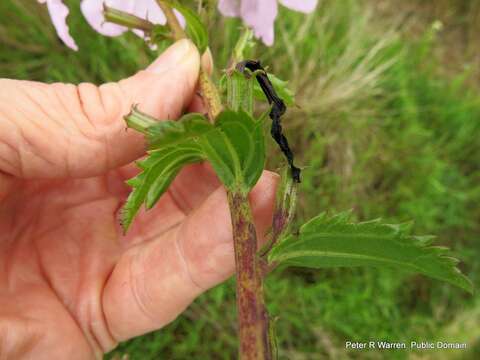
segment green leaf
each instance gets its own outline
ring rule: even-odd
[[[134,188],[122,210],[122,226],[126,232],[143,203],[148,210],[152,207],[166,190],[183,166],[204,160],[204,156],[199,141],[199,137],[208,130],[212,130],[213,126],[201,114],[188,114],[178,121],[157,121],[145,129],[149,143],[149,156],[144,160],[136,163],[144,171],[126,183]],[[129,116],[138,124],[138,119],[146,115],[134,110]]]
[[[125,118],[128,125],[145,134],[148,140],[148,157],[144,160],[136,163],[143,170],[140,174],[127,182],[133,189],[123,209],[122,216],[122,224],[126,232],[143,203],[149,209],[154,206],[161,196],[184,165],[208,159],[220,179],[226,187],[247,194],[257,181],[263,171],[265,160],[264,135],[261,122],[255,120],[245,112],[223,111],[217,118],[215,125],[210,124],[202,114],[187,114],[177,121],[159,121],[135,109]]]
[[[166,151],[158,151],[150,155],[146,160],[136,163],[144,171],[126,183],[133,187],[133,189],[128,198],[122,210],[121,218],[121,222],[125,232],[127,231],[142,204],[145,203],[147,209],[151,208],[166,190],[177,174],[180,169],[186,164],[201,161],[202,159],[201,154],[182,149],[174,150],[171,149]]]
[[[185,115],[177,121],[158,121],[147,128],[148,149],[150,150],[163,149],[170,146],[176,146],[180,144],[188,145],[187,142],[197,147],[196,143],[203,134],[213,129],[213,125],[209,123],[207,119],[202,114],[196,113],[190,113]]]
[[[323,213],[301,226],[299,236],[291,235],[272,249],[269,255],[269,261],[295,266],[315,268],[363,266],[384,266],[423,274],[436,279],[448,282],[472,293],[473,289],[472,283],[456,268],[457,260],[449,256],[448,249],[443,247],[431,246],[432,237],[421,237],[409,235],[409,224],[396,225],[386,224],[378,220],[354,223],[349,220],[350,213],[343,213],[330,217]]]
[[[183,6],[177,1],[169,1],[171,6],[182,14],[186,21],[186,32],[188,36],[198,48],[201,54],[207,49],[208,45],[208,33],[206,27],[200,19],[198,15],[187,7]]]
[[[268,77],[272,83],[272,84],[277,92],[278,96],[284,101],[286,105],[291,106],[295,105],[295,93],[288,88],[288,82],[280,79],[271,73],[267,73]],[[253,89],[253,93],[256,99],[260,100],[267,101],[266,97],[259,84],[255,82]]]
[[[250,115],[242,111],[237,112],[228,110],[220,113],[216,120],[215,127],[215,131],[206,133],[201,142],[205,155],[211,163],[218,176],[227,188],[240,190],[244,193],[248,193],[258,180],[264,168],[265,162],[265,152],[264,137],[262,123],[253,119]]]
[[[182,167],[187,164],[197,162],[202,160],[202,155],[189,149],[180,148],[177,150],[172,150],[165,153],[161,152],[161,158],[155,167],[160,170],[154,181],[150,185],[146,195],[145,204],[147,209],[152,208],[159,199],[161,195],[165,192]]]

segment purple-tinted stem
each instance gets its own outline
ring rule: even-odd
[[[228,197],[232,222],[236,265],[237,287],[237,305],[240,347],[239,352],[241,360],[272,360],[272,351],[269,336],[269,320],[264,301],[263,279],[260,258],[257,254],[257,238],[250,207],[247,196],[242,194],[228,191]]]

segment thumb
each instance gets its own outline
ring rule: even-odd
[[[127,114],[133,104],[137,104],[141,110],[161,119],[173,119],[178,117],[191,100],[196,86],[200,63],[200,56],[194,45],[188,40],[181,40],[170,47],[154,62],[147,68],[128,78],[115,83],[109,83],[98,86],[87,83],[76,85],[58,83],[52,84],[4,79],[0,79],[0,172],[23,178],[49,178],[88,177],[102,174],[108,170],[121,166],[141,156],[144,151],[144,141],[142,135],[126,128],[123,116]]]

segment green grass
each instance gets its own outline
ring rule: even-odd
[[[445,40],[448,34],[439,32],[423,17],[415,18],[415,35],[401,12],[391,5],[397,16],[379,17],[370,1],[322,1],[316,13],[306,17],[282,9],[275,48],[258,48],[257,54],[279,77],[291,80],[300,108],[291,109],[285,124],[301,164],[305,165],[300,203],[299,222],[325,209],[334,211],[352,208],[359,219],[382,217],[392,221],[414,220],[416,232],[436,234],[438,243],[450,246],[464,262],[461,266],[475,284],[479,284],[480,224],[480,85],[472,79],[472,67],[453,71],[441,54],[457,48]],[[476,359],[480,354],[480,337],[478,326],[480,304],[476,299],[448,285],[418,277],[375,269],[337,269],[318,272],[295,269],[273,273],[267,284],[269,308],[276,321],[281,359],[404,359],[413,356],[405,351],[379,352],[345,351],[344,342],[380,339],[392,341],[433,340],[467,341],[471,347],[467,353],[442,352],[418,353],[431,359],[446,358]],[[68,50],[57,40],[44,10],[33,1],[9,0],[0,2],[0,76],[51,82],[114,81],[133,73],[156,56],[132,34],[115,39],[102,38],[90,30],[75,10],[72,17],[73,31],[81,50],[77,53]],[[128,353],[131,359],[233,359],[236,355],[234,286],[232,280],[201,296],[182,316],[160,331],[124,343],[106,357]],[[238,21],[222,20],[223,36],[212,39],[213,52],[222,68],[238,31]],[[271,145],[271,169],[280,165],[277,151]],[[471,33],[468,23],[460,23],[459,28]],[[444,1],[445,12],[454,7],[450,2]]]

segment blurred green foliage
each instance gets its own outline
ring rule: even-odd
[[[472,40],[462,47],[455,41],[457,32],[472,34],[478,28],[480,7],[476,1],[420,1],[392,2],[324,0],[314,14],[306,16],[282,9],[276,25],[276,45],[272,48],[259,47],[255,55],[280,78],[289,80],[297,95],[298,107],[291,108],[284,123],[300,162],[304,166],[299,222],[324,210],[338,211],[352,208],[358,219],[382,217],[392,223],[415,219],[415,232],[438,235],[437,243],[451,247],[464,262],[461,267],[475,284],[479,284],[480,226],[480,101],[478,70],[472,65],[479,48]],[[267,282],[269,308],[276,321],[281,359],[457,359],[475,359],[480,357],[480,301],[447,284],[395,272],[372,269],[333,269],[323,271],[293,270],[274,273]],[[157,55],[132,34],[113,39],[101,37],[92,31],[79,14],[78,2],[70,1],[73,11],[68,20],[81,51],[75,53],[62,45],[55,35],[45,9],[34,1],[8,0],[0,2],[0,76],[51,82],[116,81],[147,65]],[[183,315],[164,329],[122,344],[106,358],[128,353],[130,359],[233,359],[236,355],[234,286],[232,280],[201,296]],[[389,341],[436,340],[468,342],[467,352],[439,351],[412,353],[403,351],[375,352],[345,350],[345,341],[367,341],[372,339]],[[226,66],[229,53],[238,35],[239,21],[219,19],[211,31],[212,50],[220,69]],[[269,166],[276,169],[280,156],[273,156]],[[271,155],[279,155],[271,145]]]

